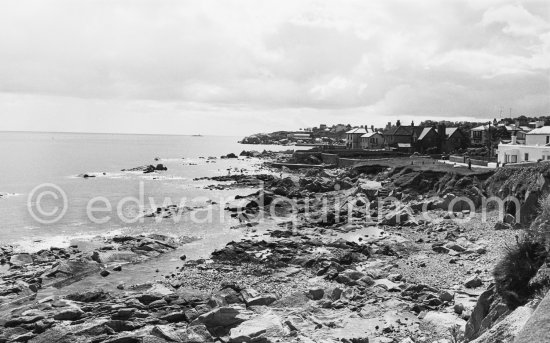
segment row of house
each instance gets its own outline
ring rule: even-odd
[[[517,143],[524,144],[526,141],[526,135],[533,130],[544,126],[544,121],[535,121],[527,123],[527,125],[523,125],[518,121],[511,123],[501,122],[499,123],[495,120],[492,125],[482,125],[471,129],[471,143],[475,145],[486,145],[489,141],[489,132],[491,129],[502,129],[506,131],[510,136],[516,136]]]
[[[415,126],[413,122],[408,126],[401,125],[398,120],[395,126],[391,126],[383,131],[376,130],[372,127],[369,129],[365,127],[355,128],[346,132],[346,145],[348,149],[372,149],[393,148],[401,151],[412,152],[416,151],[424,153],[448,153],[464,147],[468,144],[467,136],[458,128],[447,128],[445,125],[441,124],[436,127],[430,126],[431,127]]]

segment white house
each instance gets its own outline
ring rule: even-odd
[[[378,149],[382,148],[384,143],[384,139],[383,135],[378,132],[369,132],[361,136],[361,148],[366,149]]]
[[[550,160],[550,126],[545,126],[531,131],[526,134],[525,144],[519,144],[516,136],[512,136],[512,141],[509,143],[501,143],[498,147],[498,162],[503,163],[512,163],[535,162],[542,160]]]

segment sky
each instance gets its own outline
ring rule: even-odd
[[[403,123],[426,120],[483,120],[512,115],[550,115],[550,3],[546,0],[431,0],[427,1],[381,0],[217,0],[1,0],[0,5],[0,130],[241,135],[341,123],[381,127],[398,119]]]

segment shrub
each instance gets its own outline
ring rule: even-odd
[[[543,196],[540,202],[540,215],[530,228],[525,231],[521,237],[516,236],[516,244],[506,247],[506,251],[503,258],[498,262],[494,270],[493,275],[495,280],[496,290],[510,308],[515,308],[528,302],[535,294],[537,289],[530,284],[531,279],[536,275],[539,269],[544,263],[548,255],[548,247],[550,227],[550,196]]]

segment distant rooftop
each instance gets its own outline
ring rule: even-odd
[[[529,135],[534,135],[538,134],[543,135],[550,135],[550,126],[544,126],[536,129],[534,129],[527,133]]]
[[[354,129],[347,131],[346,134],[366,134],[367,132],[368,131],[363,128],[354,128]]]
[[[488,125],[482,125],[471,129],[471,131],[484,131],[488,130]]]
[[[367,138],[371,137],[376,134],[381,134],[377,132],[369,132],[367,133],[362,135],[361,137],[363,138]]]

